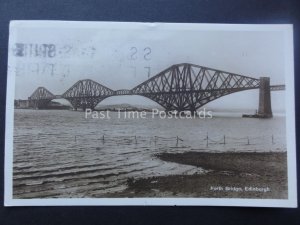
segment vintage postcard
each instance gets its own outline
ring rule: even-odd
[[[297,207],[294,89],[293,25],[247,25],[101,22],[41,21],[11,21],[10,27],[7,84],[5,168],[5,206],[50,205],[191,205],[224,206],[292,207]]]

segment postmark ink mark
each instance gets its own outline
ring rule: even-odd
[[[13,52],[14,56],[19,57],[35,57],[48,58],[52,58],[56,56],[56,45],[54,44],[49,44],[43,43],[45,44],[24,43],[15,43],[14,47],[13,48]]]

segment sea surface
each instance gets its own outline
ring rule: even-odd
[[[191,166],[167,162],[158,159],[155,154],[170,152],[178,153],[190,151],[205,151],[212,152],[235,151],[254,151],[258,152],[271,151],[286,151],[285,122],[285,116],[275,116],[271,119],[263,119],[241,118],[241,113],[215,113],[212,118],[163,119],[150,113],[144,118],[124,118],[125,113],[109,112],[109,118],[96,118],[86,117],[84,112],[63,110],[42,110],[16,109],[14,123],[13,172],[13,192],[14,198],[60,198],[103,197],[127,189],[127,178],[136,178],[169,175],[174,174],[187,174],[204,173],[203,169]]]

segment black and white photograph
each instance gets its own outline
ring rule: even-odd
[[[247,25],[109,22],[23,21],[10,22],[6,112],[5,175],[5,204],[9,206],[20,205],[194,205],[292,207],[297,206],[293,54],[293,29],[291,25]]]

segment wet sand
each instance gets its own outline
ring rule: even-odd
[[[185,164],[203,168],[206,172],[202,174],[161,176],[156,177],[137,179],[128,179],[128,188],[124,191],[120,193],[113,193],[114,197],[205,197],[212,198],[216,197],[231,198],[248,198],[283,199],[287,198],[287,159],[286,152],[277,152],[259,153],[255,152],[243,153],[216,153],[196,152],[178,153],[179,154],[165,153],[156,155],[159,159],[170,162],[174,162],[180,164]]]

